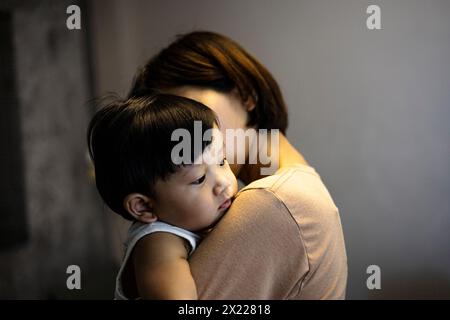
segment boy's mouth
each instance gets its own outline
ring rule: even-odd
[[[231,204],[232,203],[231,198],[229,198],[223,202],[218,208],[218,210],[220,210],[228,208]]]

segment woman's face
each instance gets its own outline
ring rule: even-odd
[[[189,86],[183,86],[170,90],[170,93],[173,94],[189,98],[200,102],[212,109],[218,116],[220,124],[220,128],[225,138],[225,145],[227,145],[227,140],[226,129],[247,129],[248,115],[247,109],[242,102],[238,93],[233,91],[230,93],[222,93],[212,89]],[[232,170],[237,177],[242,166],[242,165],[231,159],[228,159]],[[247,159],[248,151],[248,147],[247,145],[242,148],[234,147],[233,154],[236,160],[238,157],[237,153],[245,152],[244,159]]]

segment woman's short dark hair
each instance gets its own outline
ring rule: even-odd
[[[180,142],[171,140],[172,133],[175,129],[184,128],[194,137],[194,121],[202,121],[202,138],[205,131],[213,128],[217,121],[214,112],[204,105],[191,99],[165,94],[153,94],[124,100],[116,99],[108,103],[95,114],[88,127],[88,140],[89,152],[94,164],[96,185],[99,192],[106,204],[115,212],[129,220],[133,220],[123,206],[123,200],[130,193],[140,193],[150,196],[154,195],[154,185],[158,179],[166,179],[170,174],[175,172],[180,166],[173,163],[171,156],[173,147]],[[212,142],[202,140],[201,153]],[[197,156],[192,146],[191,155],[192,163]]]
[[[256,104],[255,108],[249,113],[249,121],[247,125],[265,129],[278,129],[285,134],[288,123],[287,109],[277,82],[266,68],[236,43],[232,40],[218,33],[197,31],[183,35],[151,59],[137,74],[129,96],[139,96],[154,88],[164,90],[187,85],[204,87],[214,89],[220,92],[227,93],[236,88],[242,101],[246,102],[251,97]]]

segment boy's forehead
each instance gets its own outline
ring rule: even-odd
[[[210,164],[217,164],[221,162],[223,157],[224,149],[224,144],[223,135],[216,125],[215,125],[213,129],[210,129],[210,132],[204,136],[204,141],[211,140],[210,144],[205,147],[202,153],[197,156],[192,163],[185,163],[178,167],[176,171],[176,176],[181,177],[187,176],[191,172],[204,166]],[[191,140],[191,143],[195,143],[195,142]]]
[[[189,164],[185,165],[180,166],[179,170],[175,173],[182,177],[184,177],[186,176],[197,167],[199,167],[199,165]]]
[[[220,162],[223,155],[224,143],[222,135],[218,129],[216,129],[213,134],[211,138],[211,142],[204,150],[202,154],[197,157],[194,161],[194,165],[199,164],[207,164],[216,163]]]

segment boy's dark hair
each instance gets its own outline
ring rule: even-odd
[[[243,103],[251,97],[256,104],[255,108],[249,113],[249,121],[247,125],[265,129],[278,129],[285,134],[288,123],[287,109],[277,82],[266,68],[236,43],[230,39],[217,33],[197,31],[183,35],[151,59],[136,75],[133,86],[128,96],[139,96],[153,89],[165,90],[187,85],[211,88],[221,92],[228,93],[236,88]]]
[[[172,148],[180,142],[171,140],[172,133],[175,129],[183,128],[189,131],[194,138],[194,121],[202,121],[202,138],[205,131],[212,128],[217,121],[214,112],[204,105],[191,99],[165,94],[151,94],[153,95],[131,98],[125,101],[117,99],[107,104],[95,114],[89,125],[87,136],[90,156],[94,163],[96,184],[98,190],[105,203],[115,212],[129,220],[133,220],[131,216],[123,207],[123,200],[128,194],[136,192],[150,196],[154,194],[153,186],[158,179],[165,179],[179,167],[172,162],[171,156]],[[212,142],[202,140],[201,153]],[[192,147],[191,156],[192,163],[197,156]]]

